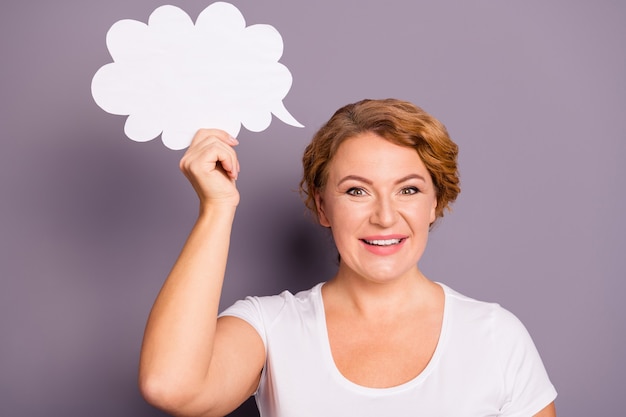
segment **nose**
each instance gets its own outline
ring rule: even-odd
[[[373,204],[372,211],[370,218],[370,222],[384,228],[392,226],[396,222],[398,213],[391,198],[378,197]]]

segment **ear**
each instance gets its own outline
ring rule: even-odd
[[[434,198],[432,206],[430,212],[430,224],[432,225],[436,219],[437,217],[436,213],[437,203],[437,198]]]
[[[318,220],[321,226],[326,227],[330,227],[330,223],[325,213],[323,205],[323,200],[320,192],[316,192],[315,195],[315,201],[317,212],[317,214]]]

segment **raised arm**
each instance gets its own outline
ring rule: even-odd
[[[221,416],[233,410],[253,393],[259,379],[265,356],[263,343],[252,327],[239,319],[227,317],[217,320],[219,302],[227,260],[231,230],[239,195],[235,183],[239,170],[237,156],[233,148],[238,142],[224,132],[217,130],[201,130],[195,136],[191,145],[181,160],[180,167],[193,186],[200,200],[199,216],[179,256],[156,299],[147,323],[140,359],[139,382],[142,393],[148,402],[172,414],[182,416]]]
[[[556,417],[556,411],[554,402],[552,402],[542,410],[538,413],[533,416],[535,417]]]

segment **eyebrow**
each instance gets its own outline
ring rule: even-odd
[[[373,182],[367,178],[356,175],[347,175],[341,179],[338,183],[338,186],[347,181],[353,180],[365,183],[369,185],[373,184]],[[416,179],[426,182],[425,178],[419,174],[413,173],[401,178],[394,183],[399,184],[407,181],[412,179]]]

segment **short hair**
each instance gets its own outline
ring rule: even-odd
[[[364,133],[371,132],[395,144],[415,149],[430,174],[435,187],[437,202],[436,219],[443,217],[445,208],[450,210],[450,205],[460,193],[460,183],[457,165],[458,146],[452,141],[444,125],[422,109],[409,102],[391,98],[379,100],[367,99],[344,106],[337,110],[327,123],[320,128],[306,148],[303,157],[303,176],[300,182],[300,191],[306,206],[319,221],[315,199],[315,195],[325,187],[328,177],[328,167],[341,143],[348,139]]]

